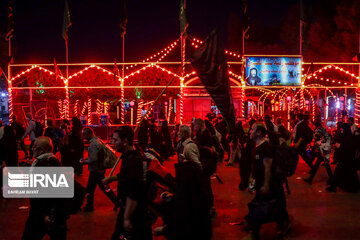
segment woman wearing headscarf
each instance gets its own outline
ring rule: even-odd
[[[338,163],[334,171],[335,185],[339,187],[344,191],[349,192],[357,192],[359,189],[360,183],[359,185],[359,180],[357,175],[357,171],[355,159],[355,153],[353,137],[350,126],[346,122],[340,126],[339,131],[335,139],[335,144],[337,155],[336,153]]]

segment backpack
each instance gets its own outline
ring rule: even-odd
[[[295,150],[285,144],[282,144],[276,148],[275,155],[275,175],[280,179],[285,179],[288,177],[292,176],[295,172],[298,164],[299,158],[299,157]]]
[[[42,136],[44,131],[44,129],[40,122],[36,121],[35,122],[35,128],[34,133],[36,138]]]
[[[102,145],[102,158],[103,156],[102,166],[105,168],[113,168],[113,167],[117,161],[118,157],[117,159],[116,153],[112,148],[112,147],[107,144],[106,144],[99,139]]]

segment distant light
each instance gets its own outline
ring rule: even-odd
[[[1,93],[1,96],[4,97],[7,95],[5,93]]]
[[[338,98],[338,101],[336,103],[336,108],[340,108],[340,102]]]

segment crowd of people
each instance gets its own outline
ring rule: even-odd
[[[286,199],[284,183],[288,192],[287,178],[295,172],[299,155],[309,167],[309,177],[303,179],[306,183],[311,184],[320,166],[324,165],[329,177],[326,190],[335,193],[339,188],[347,192],[357,192],[360,188],[357,171],[360,167],[360,131],[352,117],[337,123],[337,130],[330,132],[319,121],[313,122],[307,112],[298,111],[293,113],[289,130],[279,117],[275,122],[267,114],[263,118],[254,116],[247,123],[239,121],[231,130],[220,114],[209,113],[205,119],[194,118],[190,125],[176,125],[171,132],[166,120],[156,124],[154,120],[143,120],[136,135],[130,126],[121,126],[112,133],[113,148],[120,153],[122,162],[120,170],[116,175],[105,177],[104,156],[104,143],[96,136],[91,128],[82,126],[80,121],[76,116],[55,126],[52,120],[48,118],[46,130],[27,113],[28,125],[26,129],[14,117],[11,126],[3,126],[0,121],[1,166],[72,166],[77,177],[83,175],[83,165],[88,164],[89,177],[86,189],[86,205],[82,211],[94,212],[94,192],[97,185],[114,205],[114,210],[120,209],[112,239],[151,239],[155,236],[162,235],[167,239],[212,239],[212,222],[217,214],[214,204],[214,196],[211,185],[211,177],[216,173],[217,165],[225,161],[227,166],[232,166],[238,162],[240,178],[239,189],[255,193],[254,198],[249,204],[249,212],[243,219],[250,233],[245,239],[259,239],[261,225],[268,222],[277,222],[277,229],[279,236],[285,236],[291,227],[286,207]],[[31,199],[30,213],[25,228],[22,239],[40,239],[47,233],[51,239],[66,239],[66,220],[71,214],[59,209],[59,201],[50,201],[45,204],[40,199]],[[176,155],[175,178],[163,167],[163,162]],[[152,225],[160,216],[163,225],[152,230]],[[115,181],[119,184],[116,193],[107,185]],[[18,148],[25,153],[25,161],[19,162]],[[84,140],[89,143],[87,148],[88,158],[84,159]],[[29,135],[30,144],[29,153],[23,141]],[[55,208],[55,217],[50,217],[50,211]],[[332,164],[337,164],[333,173],[331,168]],[[60,160],[54,156],[60,151]]]

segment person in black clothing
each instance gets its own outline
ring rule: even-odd
[[[249,129],[251,129],[253,125],[256,121],[254,116],[251,116],[251,118],[248,123],[249,125]]]
[[[22,138],[25,132],[25,129],[21,123],[17,121],[17,119],[16,115],[13,115],[13,121],[11,125],[15,132],[16,138],[17,143],[19,144],[21,149],[24,153],[25,154],[25,158],[23,159],[27,159],[28,157],[28,152],[25,145],[24,140]]]
[[[200,162],[202,163],[203,167],[204,185],[208,196],[209,210],[210,213],[213,218],[216,214],[216,211],[214,207],[214,197],[211,185],[211,177],[212,173],[209,172],[207,166],[210,160],[210,155],[214,150],[215,152],[215,146],[213,145],[213,141],[210,134],[209,130],[206,129],[205,124],[203,120],[199,118],[197,118],[194,122],[194,126],[195,136],[194,141],[197,145],[200,153]]]
[[[216,114],[214,113],[214,109],[212,108],[211,107],[210,111],[206,116],[207,119],[211,122],[216,118]]]
[[[160,155],[165,159],[167,159],[175,154],[174,150],[172,146],[169,129],[168,128],[168,124],[167,120],[164,120],[163,122],[162,120],[161,133],[162,142]]]
[[[143,148],[144,148],[148,147],[149,141],[149,129],[150,125],[148,121],[147,120],[143,120],[140,125],[138,133],[138,145]]]
[[[282,234],[289,229],[290,225],[286,208],[286,203],[285,196],[281,180],[277,179],[275,172],[274,152],[269,143],[265,139],[267,131],[264,125],[256,122],[250,132],[251,138],[256,143],[255,157],[253,165],[253,176],[255,180],[255,185],[256,195],[252,202],[266,202],[272,200],[277,200],[279,208],[275,218],[278,224],[278,228],[282,230]],[[263,223],[256,214],[250,214],[250,211],[249,214],[246,218],[251,227],[252,233],[246,239],[259,239],[261,226]]]
[[[335,140],[336,154],[337,158],[336,160],[338,163],[334,171],[335,185],[339,187],[344,191],[349,192],[359,192],[360,186],[359,179],[357,173],[357,168],[355,160],[354,137],[351,132],[351,128],[350,128],[349,124],[345,123],[340,126],[340,132],[337,136]]]
[[[54,137],[56,129],[55,128],[53,125],[53,120],[49,118],[48,120],[47,118],[47,128],[45,129],[44,136],[45,136],[49,137],[52,141],[54,144]]]
[[[64,143],[65,132],[63,128],[58,124],[57,123],[54,127],[54,139],[53,141],[54,149],[53,153],[55,154],[60,151],[60,150]],[[66,124],[60,124],[63,126]]]
[[[205,124],[203,120],[199,118],[196,118],[194,124],[194,128],[195,136],[194,140],[197,144],[199,146],[212,148],[213,146],[213,141],[212,141],[210,132],[206,129]]]
[[[177,145],[179,141],[179,139],[178,135],[180,128],[180,124],[176,124],[174,129],[173,130],[171,138],[172,137],[173,148],[175,152],[176,147],[177,149]]]
[[[51,240],[66,240],[67,230],[66,221],[69,217],[64,199],[60,198],[30,198],[30,209],[29,216],[26,222],[22,240],[41,240],[47,233]],[[42,136],[36,139],[33,147],[35,159],[31,167],[56,167],[61,165],[58,159],[52,154],[53,148],[51,141],[48,137]]]
[[[310,169],[314,168],[313,167],[313,164],[310,158],[308,157],[307,152],[307,147],[310,142],[311,142],[312,136],[312,131],[308,125],[308,117],[304,117],[303,113],[298,113],[297,116],[298,122],[295,127],[294,136],[294,147],[305,162],[305,163],[309,165]]]
[[[209,131],[211,136],[212,144],[215,148],[216,153],[217,151],[218,157],[218,162],[222,162],[224,158],[224,150],[221,144],[221,137],[220,133],[217,132],[215,128],[209,120],[205,120],[204,122],[207,130]]]
[[[154,229],[154,235],[164,235],[167,240],[181,240],[185,239],[190,240],[196,240],[200,239],[205,240],[210,240],[212,235],[212,229],[209,212],[207,206],[207,194],[203,185],[202,171],[200,166],[195,162],[186,160],[175,164],[175,184],[173,193],[165,192],[161,195],[163,200],[168,206],[169,210],[164,219],[165,225]]]
[[[244,150],[242,152],[240,160],[239,171],[241,180],[239,185],[238,188],[242,191],[247,189],[249,184],[249,181],[251,173],[251,166],[254,158],[255,150],[255,142],[250,138],[248,138],[247,141],[244,146]]]
[[[3,162],[2,161],[6,163],[6,166],[17,166],[18,164],[18,155],[16,137],[13,128],[10,126],[5,126],[4,129],[4,133],[1,139],[0,140],[0,162]]]
[[[274,123],[272,122],[270,117],[269,115],[265,115],[264,120],[265,125],[267,130],[267,134],[269,138],[269,143],[274,146],[275,146],[279,145],[279,141],[276,135],[277,129],[277,128]],[[276,127],[276,129],[274,128]]]
[[[152,234],[150,220],[147,211],[147,206],[145,184],[143,169],[143,159],[139,152],[135,150],[133,146],[134,132],[130,126],[122,126],[114,131],[112,139],[115,147],[117,151],[122,153],[121,157],[122,161],[120,172],[121,173],[102,179],[103,184],[107,184],[113,181],[118,181],[118,196],[123,205],[120,209],[115,228],[115,230],[111,238],[113,240],[122,239],[143,240],[152,239]]]
[[[229,137],[231,144],[231,148],[230,160],[228,164],[225,166],[231,166],[233,165],[235,161],[240,161],[241,156],[241,152],[246,141],[246,139],[242,124],[242,122],[240,121],[238,121],[235,126],[234,133],[230,136]]]
[[[228,128],[226,123],[222,116],[220,115],[218,115],[217,123],[215,125],[216,130],[221,134],[221,141],[224,151],[228,153],[227,160],[224,161],[229,161],[230,159],[230,148],[227,137],[228,132]]]
[[[84,145],[81,130],[82,132],[82,126],[81,122],[77,117],[73,117],[72,120],[72,128],[70,132],[66,137],[65,135],[64,146],[62,147],[61,154],[61,158],[62,164],[66,166],[70,166],[74,167],[74,171],[76,175],[81,175],[83,171],[83,166],[80,162],[80,161],[83,157],[84,149]]]
[[[53,120],[49,118],[48,120],[47,118],[47,128],[45,129],[44,136],[47,136],[48,137],[53,141],[55,131],[55,127],[53,125]]]
[[[161,149],[162,140],[161,135],[158,130],[158,128],[156,124],[154,119],[151,119],[151,124],[149,129],[150,143],[151,143],[150,146],[158,153],[160,153]]]
[[[18,165],[18,155],[16,137],[12,127],[8,126],[5,126],[3,135],[0,139],[0,188],[3,186],[2,181],[3,180],[2,173],[3,175],[2,169],[6,166],[10,167],[14,167]]]
[[[360,129],[358,128],[354,133],[353,140],[354,138],[354,149],[355,155],[354,160],[355,158],[356,169],[359,170],[360,170]]]

